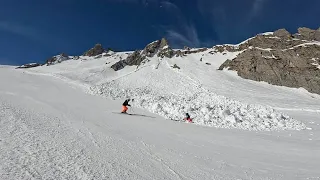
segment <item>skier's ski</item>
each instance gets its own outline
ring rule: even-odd
[[[111,113],[118,114],[128,115],[132,115],[134,114],[126,113],[117,112],[113,112]]]
[[[154,118],[156,117],[146,115],[138,114],[125,113],[117,112],[113,112],[111,113],[118,114],[129,115],[134,116],[138,116],[148,118]]]
[[[185,120],[181,120],[171,119],[170,120],[182,123],[190,123],[191,124],[195,122],[190,122]]]

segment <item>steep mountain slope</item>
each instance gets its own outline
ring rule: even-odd
[[[315,64],[307,59],[316,60],[318,49],[318,42],[310,40],[317,40],[317,33],[305,33],[307,29],[299,29],[300,34],[293,36],[286,30],[282,29],[275,32],[260,34],[237,45],[224,45],[198,49],[186,48],[179,50],[172,50],[165,38],[150,43],[142,50],[137,50],[133,52],[123,52],[117,53],[105,51],[100,44],[86,52],[85,56],[69,57],[61,55],[54,57],[56,65],[52,66],[42,66],[26,71],[30,73],[39,73],[57,76],[81,82],[88,92],[115,99],[135,98],[135,106],[149,110],[171,120],[181,120],[186,112],[190,113],[196,123],[200,125],[229,128],[235,128],[251,130],[283,130],[288,129],[297,130],[306,129],[306,125],[300,121],[292,118],[278,110],[294,110],[307,109],[314,112],[319,112],[319,96],[305,92],[301,89],[296,89],[281,87],[276,87],[262,83],[255,83],[239,78],[239,76],[256,80],[262,80],[276,84],[300,87],[305,87],[311,91],[317,90],[319,84],[317,75],[320,71]],[[288,52],[296,48],[303,47],[303,53],[296,57]],[[238,76],[232,71],[221,71],[226,67],[237,72]],[[275,56],[276,52],[283,54]],[[312,47],[306,46],[313,43]],[[253,97],[252,92],[257,92]],[[64,61],[60,60],[64,56]]]
[[[156,115],[133,106],[129,111],[137,115],[130,116],[113,113],[118,111],[123,101],[106,99],[82,92],[82,88],[89,91],[88,83],[103,83],[119,79],[128,83],[125,79],[149,67],[143,67],[135,73],[128,66],[124,69],[132,75],[127,75],[124,71],[114,72],[103,67],[106,59],[90,59],[86,60],[70,60],[51,66],[45,66],[27,70],[18,70],[8,66],[0,67],[0,179],[12,180],[21,179],[147,179],[219,179],[223,180],[246,179],[276,180],[289,179],[319,179],[319,165],[320,130],[319,113],[308,111],[289,111],[290,115],[308,125],[313,130],[290,131],[254,132],[225,129],[209,128],[166,120]],[[270,85],[268,92],[274,92],[269,100],[271,104],[281,98],[272,98],[278,91]],[[243,81],[243,85],[248,90],[253,87],[260,86],[259,83],[251,86]],[[306,103],[299,106],[306,109],[309,104],[302,101],[298,95],[295,100]],[[173,83],[177,83],[173,77],[166,77]],[[126,54],[117,54],[113,57],[118,61],[117,56],[126,56]],[[293,98],[297,93],[287,91]],[[183,76],[181,85],[189,82],[184,80]],[[253,88],[251,93],[258,94]],[[225,75],[232,80],[233,76]],[[210,67],[204,63],[203,67]],[[164,72],[171,73],[168,69]],[[235,81],[236,85],[241,84]],[[287,104],[281,101],[279,103]]]
[[[149,44],[144,51],[132,53],[116,53],[110,56],[97,58],[93,57],[81,56],[79,60],[70,60],[54,66],[45,66],[32,69],[26,72],[39,73],[56,76],[73,80],[78,83],[81,82],[88,92],[115,99],[134,98],[134,105],[160,115],[168,119],[177,120],[181,120],[186,112],[190,113],[196,124],[218,127],[229,128],[237,128],[251,130],[272,130],[289,129],[296,130],[305,129],[306,125],[300,121],[293,119],[289,116],[259,102],[259,97],[250,102],[241,102],[243,99],[242,91],[248,93],[251,86],[247,85],[251,83],[247,81],[240,81],[238,77],[225,71],[217,71],[218,67],[227,59],[232,59],[242,52],[217,52],[215,48],[198,51],[197,49],[185,50],[194,53],[186,53],[182,56],[171,58],[158,56],[157,52],[161,52],[168,45],[156,46],[152,51]],[[113,67],[120,63],[122,67],[116,71],[111,67]],[[296,97],[294,93],[286,96],[289,98]],[[310,109],[310,105],[315,101],[310,101],[307,105]],[[236,90],[230,87],[242,87]],[[157,53],[150,55],[149,51]],[[137,63],[130,64],[132,60]],[[234,95],[229,98],[231,93]],[[260,86],[256,84],[252,86]]]

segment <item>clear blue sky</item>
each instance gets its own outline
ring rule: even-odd
[[[298,27],[304,26],[316,29],[320,27],[320,0],[0,0],[0,64],[18,64],[30,62],[43,62],[48,58],[61,52],[73,55],[79,55],[97,43],[102,43],[104,47],[109,47],[121,50],[130,50],[141,49],[148,43],[162,37],[167,37],[171,45],[175,47],[191,46],[195,47],[210,46],[223,43],[238,43],[258,33],[272,31],[281,28],[285,28],[291,32],[295,32]]]

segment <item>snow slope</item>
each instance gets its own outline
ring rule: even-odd
[[[134,105],[171,120],[181,120],[186,112],[190,113],[196,124],[200,125],[217,127],[222,128],[233,128],[249,130],[262,130],[266,131],[275,130],[302,130],[308,128],[306,124],[289,116],[278,109],[284,108],[292,109],[287,102],[298,96],[303,97],[298,99],[297,104],[305,104],[308,109],[316,111],[319,106],[319,101],[315,101],[308,93],[302,93],[291,88],[280,88],[264,84],[241,79],[233,73],[222,71],[217,71],[218,67],[227,59],[233,59],[239,52],[208,53],[213,50],[209,48],[206,52],[191,54],[185,57],[176,57],[171,59],[154,57],[150,58],[148,62],[138,67],[134,66],[127,66],[122,70],[115,72],[110,66],[121,59],[124,59],[128,53],[117,53],[109,57],[98,58],[80,57],[85,60],[74,60],[68,61],[52,66],[38,67],[25,72],[58,77],[67,81],[82,85],[87,92],[104,96],[108,98],[117,99],[132,98],[136,99]],[[181,69],[173,68],[175,63]],[[252,92],[260,92],[253,96]]]
[[[97,65],[106,63],[101,61],[89,61],[83,62],[71,61],[45,68],[19,71],[7,66],[0,68],[0,179],[143,179],[244,179],[319,179],[320,149],[319,113],[314,111],[301,111],[297,110],[287,111],[290,116],[310,126],[313,130],[291,131],[247,131],[232,129],[218,129],[166,120],[159,116],[148,112],[142,109],[134,108],[135,117],[111,113],[118,111],[122,101],[106,99],[99,96],[89,94],[82,91],[91,89],[85,82],[107,81],[119,77],[126,77],[124,72],[114,73],[107,72],[104,68]],[[71,71],[81,66],[87,67],[86,72],[93,72],[85,79],[81,71]],[[309,108],[310,104],[301,104],[301,108]],[[311,102],[303,100],[298,96],[296,101],[305,102]],[[270,87],[269,91],[280,93]],[[278,98],[269,100],[270,104]],[[90,68],[90,63],[96,64]],[[56,76],[54,78],[42,75]],[[291,92],[293,96],[297,92]]]

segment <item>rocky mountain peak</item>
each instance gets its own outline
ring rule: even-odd
[[[101,54],[105,51],[102,45],[100,44],[96,44],[94,47],[87,51],[82,55],[87,56],[96,56]]]
[[[168,57],[170,58],[174,56],[174,52],[169,45],[167,40],[164,38],[161,39],[148,44],[142,51],[136,50],[125,59],[118,62],[112,65],[111,68],[112,68],[116,71],[117,71],[123,68],[128,65],[130,66],[135,65],[139,66],[141,64],[145,63],[147,59],[147,57],[153,57],[156,55],[159,57]]]
[[[142,54],[147,56],[148,57],[152,57],[159,52],[165,48],[170,48],[168,44],[168,41],[164,38],[160,39],[162,40],[158,40],[151,43],[146,46],[143,51]]]
[[[47,60],[45,64],[48,65],[52,65],[57,63],[61,63],[63,61],[70,59],[70,57],[65,53],[60,53],[59,55],[55,56],[52,57]]]
[[[298,27],[298,33],[294,35],[294,37],[302,40],[315,41],[313,40],[317,41],[320,41],[320,27],[318,30],[314,30],[309,28],[304,27],[300,27],[299,29]]]
[[[287,31],[287,30],[283,28],[283,29],[276,30],[273,34],[274,36],[287,39],[291,37],[291,33]]]
[[[159,48],[161,49],[167,46],[169,46],[169,45],[168,41],[164,38],[163,37],[160,41],[160,47]]]

